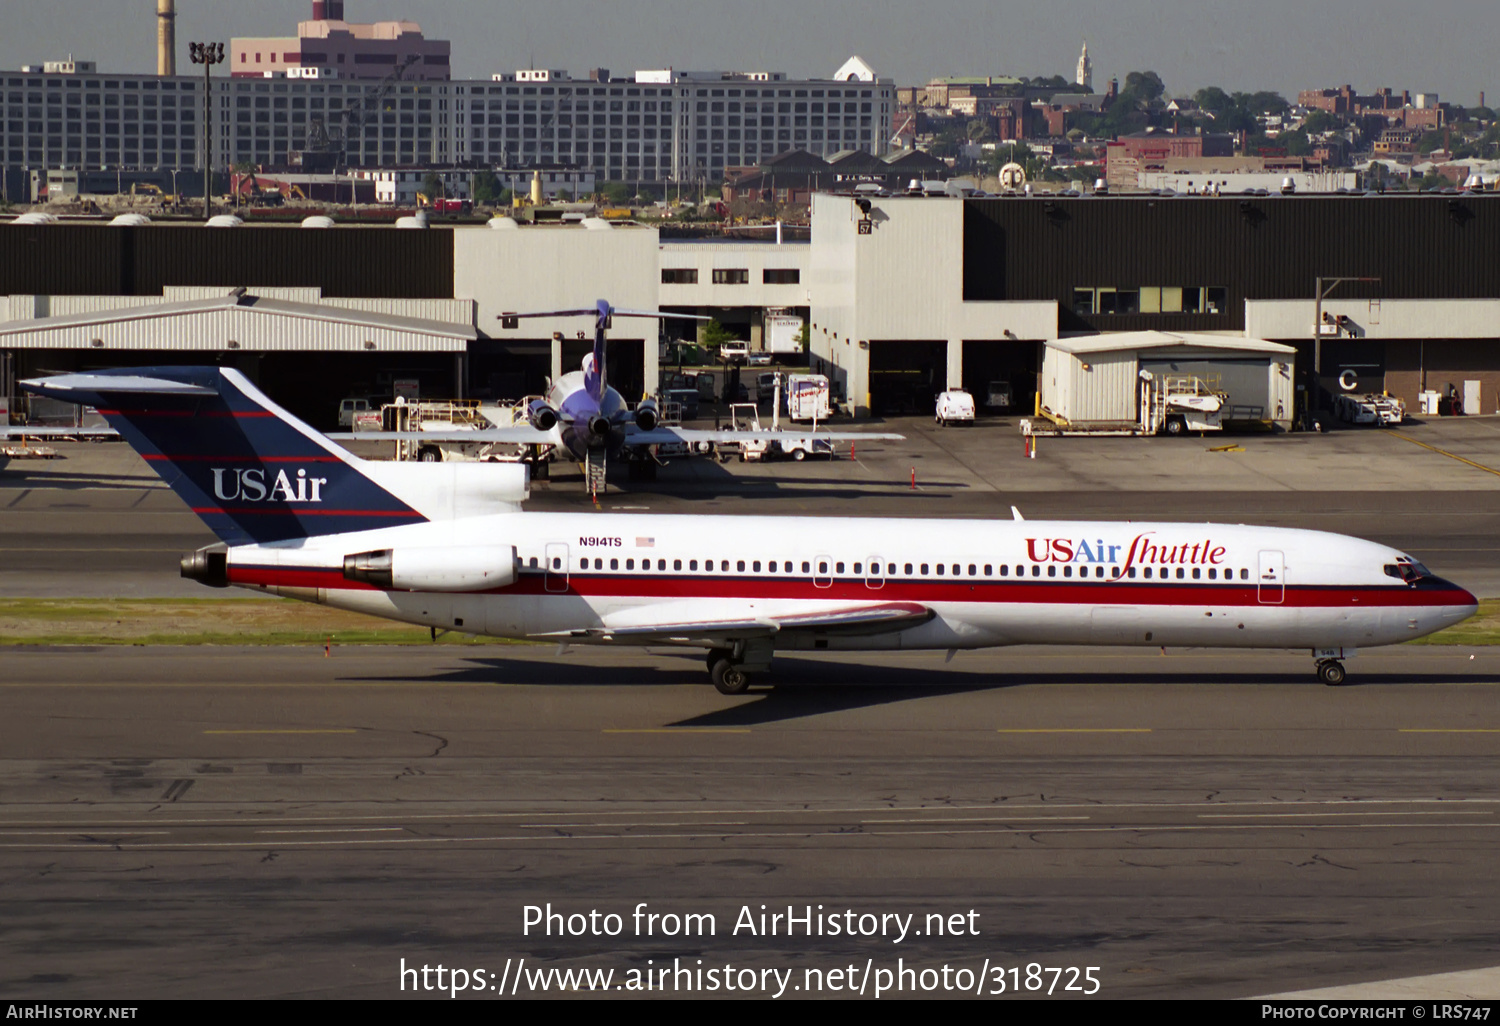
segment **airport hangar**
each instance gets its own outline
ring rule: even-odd
[[[339,398],[411,376],[432,396],[536,393],[546,377],[573,368],[588,345],[588,324],[577,318],[505,321],[507,312],[580,306],[605,297],[619,307],[710,314],[756,341],[766,311],[795,311],[809,324],[809,357],[861,415],[923,408],[941,388],[962,386],[982,397],[989,380],[1009,378],[1021,413],[1031,413],[1047,341],[1102,333],[1155,331],[1265,340],[1293,346],[1299,396],[1311,375],[1317,279],[1378,278],[1338,283],[1323,302],[1321,394],[1388,390],[1415,408],[1421,389],[1460,392],[1472,413],[1493,408],[1500,393],[1500,199],[1482,195],[920,198],[818,194],[813,201],[811,242],[676,240],[641,225],[516,227],[506,219],[475,227],[302,229],[254,225],[215,231],[178,223],[125,227],[91,224],[0,225],[0,391],[21,375],[61,370],[189,360],[238,365],[314,424],[327,425]],[[651,322],[620,320],[613,331],[611,377],[630,399],[656,388],[659,369]],[[235,322],[190,305],[230,300],[253,313]],[[694,321],[666,322],[667,337],[693,337]]]

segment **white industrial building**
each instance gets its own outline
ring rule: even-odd
[[[1068,421],[1134,421],[1140,414],[1134,376],[1165,361],[1227,391],[1246,418],[1290,425],[1307,390],[1315,362],[1313,279],[1275,286],[1281,298],[1262,298],[1227,273],[1200,267],[1206,257],[1159,259],[1112,234],[1117,224],[1180,216],[1185,226],[1220,210],[1246,239],[1265,229],[1251,202],[1209,199],[957,199],[819,194],[813,200],[811,242],[664,239],[655,228],[629,224],[473,226],[432,233],[396,233],[425,242],[428,268],[451,242],[451,267],[424,278],[427,300],[343,299],[250,287],[248,295],[307,308],[220,311],[190,305],[223,300],[229,289],[166,289],[162,296],[0,297],[0,350],[33,355],[16,367],[71,366],[46,354],[93,349],[92,365],[141,361],[166,335],[136,313],[144,305],[190,304],[158,312],[181,320],[194,353],[260,352],[280,362],[279,382],[303,366],[290,358],[322,352],[313,383],[328,389],[401,371],[422,376],[431,394],[471,391],[505,397],[534,393],[550,378],[575,367],[589,346],[590,324],[583,318],[505,320],[506,313],[589,307],[602,298],[620,307],[711,315],[759,347],[768,315],[785,312],[805,319],[812,369],[829,374],[836,397],[857,416],[929,409],[934,393],[960,386],[983,398],[990,382],[1007,381],[1016,400],[1007,412],[1030,417],[1040,402]],[[1389,391],[1415,409],[1418,392],[1433,388],[1473,409],[1495,409],[1500,298],[1347,298],[1348,287],[1324,299],[1319,337],[1322,393]],[[658,339],[693,338],[698,322],[668,319],[662,324],[621,318],[612,329],[611,377],[632,400],[659,387]],[[1392,202],[1401,216],[1431,215],[1453,239],[1482,238],[1463,220],[1460,200],[1276,198],[1267,217],[1298,216],[1301,204],[1341,204],[1337,211],[1368,211]],[[405,249],[387,247],[391,255],[370,267],[401,288]],[[246,226],[227,236],[279,232],[285,253],[298,253],[289,228]],[[1130,303],[1077,305],[1078,293],[1131,295]],[[148,225],[128,230],[144,237],[199,229]],[[29,260],[44,236],[11,251],[16,262]],[[225,247],[243,257],[267,250],[258,243]],[[76,230],[0,225],[0,233]],[[331,233],[389,232],[383,228],[341,227]],[[1119,371],[1118,387],[1091,387]],[[1069,233],[1085,233],[1078,245],[1062,245]],[[1094,252],[1093,238],[1114,246]]]
[[[1228,395],[1224,419],[1291,429],[1294,405],[1294,348],[1265,340],[1190,333],[1148,331],[1117,333],[1049,340],[1045,343],[1038,406],[1039,413],[1059,426],[1079,430],[1131,430],[1140,425],[1156,430],[1147,420],[1152,383],[1175,379],[1201,382],[1207,389]]]
[[[480,80],[394,82],[297,77],[229,78],[213,82],[212,167],[223,169],[240,162],[272,167],[289,164],[288,153],[309,148],[309,134],[318,125],[338,127],[351,109],[359,118],[345,140],[350,167],[385,167],[466,164],[500,169],[577,164],[599,180],[645,183],[720,181],[728,168],[753,166],[791,149],[826,156],[852,149],[880,156],[889,151],[895,87],[892,81],[845,70],[840,78],[792,79],[778,72],[644,72],[612,78],[607,70],[577,79],[558,71],[542,82],[513,73]],[[0,71],[0,151],[0,169],[193,169],[203,167],[203,79],[199,76],[105,74],[80,61],[69,71]]]

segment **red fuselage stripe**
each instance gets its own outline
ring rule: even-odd
[[[1467,605],[1470,599],[1462,589],[1412,589],[1401,586],[1285,586],[1281,602],[1262,601],[1255,585],[1239,584],[1164,583],[1154,584],[1095,582],[948,582],[888,580],[882,588],[869,588],[861,581],[840,580],[821,588],[804,578],[701,577],[571,574],[564,590],[548,590],[542,574],[528,573],[510,587],[482,593],[527,596],[624,597],[667,600],[720,598],[933,603],[1059,604],[1100,605],[1328,608],[1332,607],[1398,608]],[[230,566],[230,583],[276,586],[371,590],[371,585],[346,580],[338,569],[241,566]],[[562,574],[553,578],[554,589],[562,583]]]

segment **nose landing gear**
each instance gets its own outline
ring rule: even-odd
[[[1344,684],[1346,679],[1346,672],[1342,662],[1336,659],[1320,659],[1316,665],[1316,673],[1321,682],[1329,686],[1339,686]]]

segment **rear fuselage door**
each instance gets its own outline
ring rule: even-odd
[[[827,555],[818,555],[814,562],[814,585],[819,588],[829,588],[832,583],[833,560]]]
[[[866,576],[865,581],[867,588],[874,590],[883,588],[885,581],[886,565],[881,557],[873,554],[869,558],[866,568]]]

